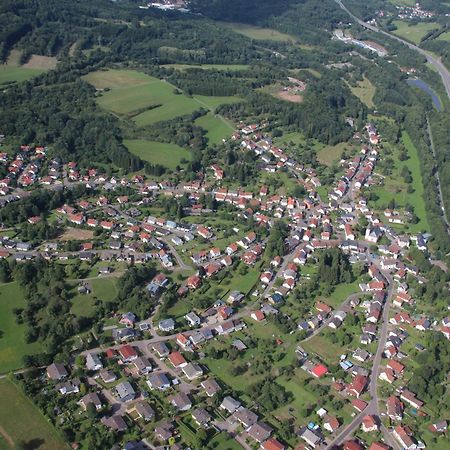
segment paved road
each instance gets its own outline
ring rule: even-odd
[[[450,72],[442,62],[441,60],[428,53],[428,52],[417,46],[393,34],[387,32],[375,26],[369,24],[363,21],[351,13],[347,8],[342,2],[341,0],[335,0],[338,5],[349,15],[358,23],[365,28],[370,30],[384,35],[392,39],[394,39],[400,42],[423,55],[427,60],[428,62],[434,66],[440,75],[446,91],[449,98],[450,98]]]

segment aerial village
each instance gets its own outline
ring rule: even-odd
[[[202,449],[204,436],[223,436],[245,449],[281,450],[289,448],[308,449],[342,448],[348,450],[425,449],[421,434],[414,434],[405,423],[405,416],[427,416],[430,432],[436,435],[447,432],[446,418],[431,416],[427,404],[409,389],[409,353],[424,351],[419,337],[436,330],[450,340],[450,317],[434,317],[415,310],[415,288],[426,281],[418,269],[405,256],[413,246],[428,257],[427,234],[401,232],[409,218],[406,210],[374,211],[360,192],[376,183],[376,166],[383,157],[383,139],[372,122],[354,136],[359,148],[357,154],[340,162],[342,173],[329,190],[320,196],[321,181],[312,167],[298,162],[265,132],[265,124],[241,124],[229,139],[239,151],[257,154],[262,174],[291,173],[306,193],[302,198],[280,194],[264,184],[245,191],[226,187],[226,172],[216,163],[194,181],[175,184],[169,181],[155,181],[145,175],[117,178],[93,168],[80,170],[76,162],[51,159],[45,146],[31,147],[24,144],[13,156],[0,152],[0,161],[8,173],[0,182],[0,201],[3,206],[28,196],[36,187],[54,191],[81,186],[99,193],[55,208],[54,221],[82,236],[103,236],[83,241],[77,249],[69,249],[58,240],[43,240],[37,245],[11,237],[1,237],[0,257],[20,262],[41,257],[53,261],[75,260],[97,267],[94,277],[108,277],[118,263],[132,266],[152,262],[158,270],[142,289],[157,302],[150,317],[140,317],[136,311],[118,311],[108,319],[103,331],[109,334],[109,344],[83,349],[71,360],[55,361],[43,370],[42,387],[58,399],[57,416],[61,422],[88,415],[90,423],[126,437],[124,449],[153,448],[186,449],[185,435],[193,435]],[[321,252],[340,248],[352,266],[366,268],[349,293],[336,304],[318,297],[310,310],[294,320],[290,315],[288,299],[296,287],[307,282]],[[290,380],[281,370],[287,366],[316,389],[316,397],[306,407],[309,420],[302,423],[291,409],[282,408],[293,400],[268,390],[269,400],[262,406],[245,388],[252,378],[262,383],[254,348],[264,341],[279,378]],[[232,276],[257,270],[257,279],[246,289],[230,288],[212,304],[194,307],[180,315],[158,314],[165,295],[176,284],[176,301],[182,303],[231,271]],[[207,195],[232,209],[241,220],[231,231],[206,225],[200,219],[214,215],[200,200]],[[164,216],[144,214],[159,197],[190,200],[184,211],[190,222]],[[288,223],[284,254],[274,255],[269,261],[264,257],[271,230],[280,218]],[[323,333],[338,336],[343,329],[351,342],[341,346],[343,350],[324,357],[311,343]],[[79,282],[78,294],[88,294],[91,288],[88,280]],[[230,360],[241,359],[245,362],[234,367],[234,377],[227,372]],[[295,324],[282,333],[274,324],[286,321]],[[42,219],[39,215],[27,218],[30,226],[37,225]],[[326,404],[320,401],[321,395],[332,398]],[[175,273],[187,273],[186,277],[174,278]],[[116,194],[126,188],[130,195]],[[289,364],[282,362],[290,354]]]

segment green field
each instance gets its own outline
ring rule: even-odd
[[[375,88],[371,82],[366,78],[364,77],[363,81],[359,82],[356,87],[350,87],[351,91],[355,95],[365,104],[370,108],[372,108],[375,106],[373,102],[373,97],[375,93]]]
[[[449,42],[450,42],[450,32],[444,32],[446,33],[442,33],[437,39],[438,40]]]
[[[226,22],[225,26],[230,28],[237,33],[241,34],[251,39],[260,40],[270,40],[278,42],[297,41],[297,37],[282,33],[272,29],[259,27],[245,24],[235,23],[230,24]]]
[[[232,133],[233,129],[232,125],[228,123],[225,119],[216,116],[209,112],[207,115],[201,117],[195,121],[195,124],[207,131],[206,135],[209,144],[218,144],[222,142],[222,139],[228,138]]]
[[[44,70],[40,69],[35,69],[22,67],[18,67],[10,65],[0,65],[0,86],[16,82],[20,82],[25,81],[31,78],[44,72]]]
[[[172,68],[177,70],[196,69],[201,69],[206,70],[210,69],[228,71],[237,71],[244,70],[248,69],[249,65],[239,64],[200,64],[196,65],[182,64],[167,64],[161,66],[167,68]]]
[[[0,448],[9,449],[14,448],[20,442],[25,443],[28,448],[38,450],[61,450],[69,448],[57,434],[55,429],[51,426],[33,403],[12,383],[6,379],[0,381],[0,397],[2,400],[0,404]]]
[[[392,171],[392,175],[386,178],[384,186],[378,187],[373,190],[380,198],[375,202],[375,207],[380,208],[385,207],[390,200],[394,198],[397,204],[401,207],[408,203],[414,207],[414,211],[419,219],[418,224],[408,224],[408,229],[410,232],[429,231],[429,225],[426,214],[425,203],[423,197],[424,190],[418,153],[408,134],[405,131],[402,135],[402,141],[407,150],[409,158],[407,161],[398,161]],[[401,169],[405,164],[410,171],[413,179],[412,185],[414,192],[410,194],[407,193],[407,187],[400,175]]]
[[[326,146],[321,149],[317,152],[317,157],[320,162],[325,165],[330,166],[335,162],[339,160],[344,150],[350,146],[346,142],[331,146]]]
[[[14,283],[2,284],[0,286],[0,373],[8,372],[23,367],[23,356],[39,352],[41,349],[40,345],[36,343],[30,344],[25,343],[24,336],[25,336],[26,326],[22,324],[17,324],[15,316],[13,312],[13,308],[23,308],[25,305],[25,300],[18,284]]]
[[[422,22],[415,25],[409,26],[408,22],[406,22],[399,20],[393,22],[397,29],[393,33],[399,36],[416,44],[420,43],[422,38],[430,31],[434,29],[439,29],[440,25],[434,22]]]
[[[183,94],[172,85],[165,81],[152,77],[140,72],[129,70],[109,70],[93,72],[85,76],[84,79],[98,89],[103,91],[98,98],[98,102],[101,107],[123,117],[131,119],[139,126],[144,126],[158,122],[172,119],[181,116],[190,114],[202,107],[213,110],[220,104],[238,102],[240,98],[234,97],[213,97],[201,96],[189,97]]]
[[[125,140],[124,144],[130,151],[132,153],[140,157],[142,160],[147,161],[153,164],[159,164],[170,169],[174,170],[177,165],[182,165],[181,161],[182,159],[189,160],[191,159],[191,155],[189,151],[180,147],[175,144],[141,140]]]

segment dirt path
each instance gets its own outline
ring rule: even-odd
[[[4,429],[0,424],[0,434],[6,441],[9,447],[14,448],[14,442],[11,437]]]

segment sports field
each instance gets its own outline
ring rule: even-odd
[[[201,117],[195,121],[195,124],[207,131],[206,135],[209,144],[218,144],[224,139],[228,138],[232,134],[233,130],[232,125],[225,121],[225,119],[216,116],[209,112],[207,115]]]
[[[59,436],[54,428],[45,418],[38,409],[13,383],[6,379],[0,380],[0,397],[2,401],[0,403],[0,449],[14,449],[19,443],[24,445],[28,448],[38,450],[64,450],[69,448]]]
[[[136,139],[134,140],[125,140],[124,145],[128,148],[130,152],[140,157],[142,160],[147,161],[153,164],[159,164],[170,169],[174,170],[177,165],[182,165],[182,159],[187,160],[191,160],[191,155],[189,151],[172,143],[163,143]]]
[[[152,77],[140,72],[129,70],[109,70],[93,72],[85,76],[85,80],[97,88],[103,90],[97,101],[100,106],[122,117],[131,119],[139,126],[143,126],[189,114],[202,107],[213,110],[221,104],[239,101],[238,97],[214,97],[200,96],[190,97],[185,95],[168,82]]]
[[[415,25],[409,26],[408,22],[398,20],[393,22],[398,28],[393,33],[399,36],[416,44],[420,43],[422,38],[430,31],[434,29],[439,29],[440,25],[434,22],[425,22],[419,23]]]
[[[9,372],[23,367],[23,356],[39,352],[42,349],[38,343],[27,344],[24,339],[26,326],[22,324],[17,324],[14,312],[14,308],[23,308],[25,305],[25,300],[18,284],[14,282],[0,285],[0,373]]]

